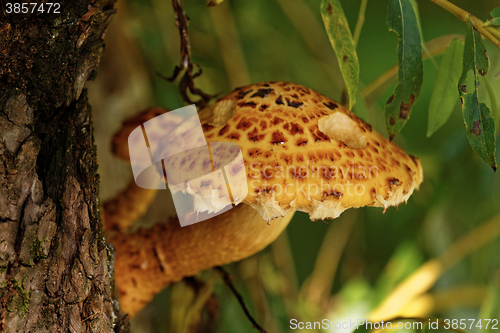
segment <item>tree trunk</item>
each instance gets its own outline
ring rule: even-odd
[[[86,81],[94,75],[103,50],[103,35],[113,13],[113,0],[77,0],[60,2],[60,14],[47,14],[48,4],[44,6],[45,13],[30,13],[7,13],[7,1],[0,0],[2,14],[0,18],[0,331],[13,332],[120,332],[127,330],[127,318],[121,315],[114,296],[113,265],[113,253],[103,239],[99,217],[96,151],[93,140],[93,129],[86,91],[83,87]]]

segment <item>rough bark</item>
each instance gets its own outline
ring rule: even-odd
[[[5,14],[5,1],[0,1],[3,13],[0,17],[0,331],[15,332],[33,331],[108,332],[126,330],[126,319],[120,314],[113,290],[113,254],[101,234],[98,204],[98,182],[96,152],[93,140],[93,128],[84,83],[94,75],[103,50],[103,35],[113,12],[113,0],[61,1],[60,14]]]

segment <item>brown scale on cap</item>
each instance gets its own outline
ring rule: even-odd
[[[231,176],[243,175],[240,186],[248,186],[248,194],[239,205],[225,213],[206,221],[182,228],[174,221],[134,233],[114,233],[110,238],[116,249],[115,278],[121,297],[122,308],[133,317],[155,294],[171,283],[204,269],[240,260],[254,254],[268,245],[284,230],[296,210],[307,212],[312,219],[335,218],[344,210],[353,207],[370,206],[383,207],[396,206],[405,201],[422,182],[422,170],[419,160],[390,142],[349,111],[332,100],[300,85],[281,82],[268,82],[237,89],[199,112],[207,142],[230,142],[238,144],[242,152],[245,168],[230,168]],[[184,182],[186,193],[212,193],[211,199],[218,197],[214,193],[221,184],[219,180],[210,182],[197,180]],[[226,156],[223,151],[215,149],[220,156]],[[202,215],[205,208],[200,206],[198,210]],[[268,226],[263,220],[270,221]]]

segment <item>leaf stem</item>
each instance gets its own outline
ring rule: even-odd
[[[500,49],[500,32],[494,28],[489,26],[484,26],[484,22],[477,18],[471,14],[450,2],[446,0],[430,0],[449,12],[453,14],[465,23],[471,22],[476,30],[482,35],[492,42],[496,47]]]
[[[353,35],[354,46],[356,47],[358,43],[360,35],[365,19],[365,14],[368,0],[362,0],[360,7],[357,21]]]

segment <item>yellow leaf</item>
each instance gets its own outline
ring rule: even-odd
[[[209,4],[208,3],[208,7],[212,7],[217,5],[223,2],[225,0],[211,0]]]

